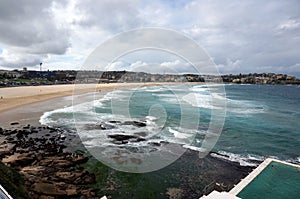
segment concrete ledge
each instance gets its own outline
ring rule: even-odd
[[[199,199],[242,199],[234,195],[227,192],[222,192],[214,191],[212,192],[208,195],[207,196],[203,196]]]

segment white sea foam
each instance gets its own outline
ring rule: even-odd
[[[138,89],[146,92],[161,92],[165,91],[170,90],[168,87],[158,86],[154,86],[152,87],[146,87],[140,88]]]
[[[292,159],[292,158],[284,160],[284,161],[294,164],[300,165],[300,157],[299,157]]]
[[[246,155],[235,154],[233,153],[222,151],[218,151],[218,155],[217,153],[211,153],[211,156],[214,157],[227,160],[234,162],[238,162],[241,166],[258,166],[259,162],[264,160],[264,157],[250,154]]]
[[[229,112],[233,113],[246,115],[249,114],[254,114],[265,113],[267,109],[267,107],[254,101],[240,100],[236,100],[228,98],[229,97],[226,98],[218,93],[216,89],[215,91],[214,88],[220,85],[198,85],[188,89],[193,92],[186,95],[182,97],[183,100],[191,105],[195,107],[210,109],[218,109],[223,107],[221,103],[218,106],[218,102],[224,102],[223,100],[226,100],[227,107],[226,111]]]
[[[195,107],[210,109],[217,109],[218,107],[213,106],[211,103],[211,96],[207,95],[200,94],[196,93],[190,93],[188,94],[183,96],[182,99],[182,100],[191,105]]]
[[[169,127],[168,126],[168,131],[174,135],[174,137],[181,139],[187,139],[192,137],[194,135],[183,133],[182,133]]]
[[[154,121],[158,119],[157,117],[151,116],[146,116],[145,119],[147,120]]]
[[[195,151],[203,152],[204,150],[202,148],[198,147],[185,144],[186,145],[183,145],[184,148],[189,149]]]
[[[208,88],[203,86],[195,86],[191,88],[189,88],[190,91],[197,92],[203,92],[201,93],[205,92],[208,92]]]

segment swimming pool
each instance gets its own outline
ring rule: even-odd
[[[243,199],[269,199],[267,198],[274,199],[300,199],[300,167],[297,167],[279,162],[273,160],[264,170],[260,172],[260,174],[255,177],[241,192],[236,195]]]

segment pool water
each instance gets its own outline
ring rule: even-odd
[[[300,167],[295,167],[288,165],[272,161],[248,186],[246,186],[237,196],[243,199],[270,199],[300,199]]]

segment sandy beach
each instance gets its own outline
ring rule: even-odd
[[[4,88],[0,88],[0,113],[5,111],[19,107],[25,105],[47,100],[66,96],[70,96],[74,94],[80,94],[97,91],[106,91],[111,90],[117,88],[124,88],[133,87],[148,86],[161,84],[163,83],[156,83],[150,82],[148,83],[122,83],[100,84],[81,84],[75,85],[71,84],[67,85],[61,85],[39,86],[15,87]],[[173,83],[166,83],[169,84],[175,84]]]
[[[10,124],[12,122],[18,122],[20,126],[28,124],[39,125],[39,119],[44,112],[50,111],[59,108],[70,106],[74,103],[73,99],[75,96],[76,102],[92,101],[96,94],[99,99],[110,90],[126,88],[134,88],[148,86],[165,86],[177,84],[182,84],[182,82],[148,82],[146,83],[121,83],[99,84],[79,84],[40,86],[11,87],[5,88],[0,88],[0,126],[7,128],[13,128]],[[183,84],[189,84],[193,82],[186,82]]]

